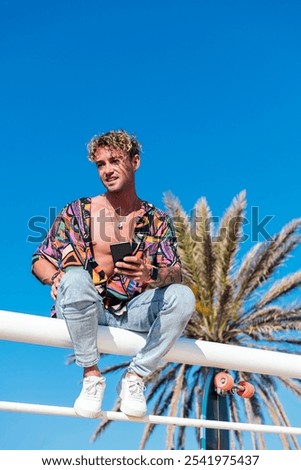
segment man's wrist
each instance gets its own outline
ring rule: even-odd
[[[146,264],[147,269],[147,273],[148,277],[144,282],[146,284],[148,284],[152,282],[158,278],[158,268],[153,266],[149,264]]]
[[[179,264],[177,264],[169,267],[165,266],[160,268],[154,267],[155,269],[153,273],[152,273],[155,278],[157,276],[156,281],[155,279],[151,279],[148,281],[148,285],[153,288],[158,287],[163,287],[176,283],[180,283],[182,282],[181,273],[181,268]]]
[[[45,284],[52,285],[55,279],[60,273],[62,271],[58,270],[55,270],[51,275],[47,276],[47,277],[42,279],[42,283]]]

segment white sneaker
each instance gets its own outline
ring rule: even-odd
[[[80,394],[76,400],[74,404],[74,410],[77,415],[88,418],[98,418],[101,414],[101,406],[104,392],[106,384],[106,380],[104,377],[92,376],[88,376],[83,379],[83,385],[82,390]]]
[[[120,392],[121,404],[120,408],[122,412],[128,415],[137,417],[141,417],[145,416],[147,409],[146,405],[146,401],[143,393],[145,389],[145,387],[142,379],[135,375],[131,375],[122,379]]]

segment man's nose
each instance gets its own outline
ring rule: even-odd
[[[106,163],[108,164],[105,167],[105,174],[108,175],[112,173],[113,173],[114,170],[112,165],[110,163]]]

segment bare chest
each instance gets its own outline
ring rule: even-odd
[[[110,249],[110,245],[114,243],[129,241],[132,241],[135,225],[136,217],[135,212],[127,216],[118,216],[101,203],[91,200],[91,222],[90,227],[94,258],[109,277],[113,272],[114,267]]]

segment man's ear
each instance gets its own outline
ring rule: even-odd
[[[140,156],[137,154],[135,154],[132,159],[131,161],[134,172],[135,171],[140,167]]]

